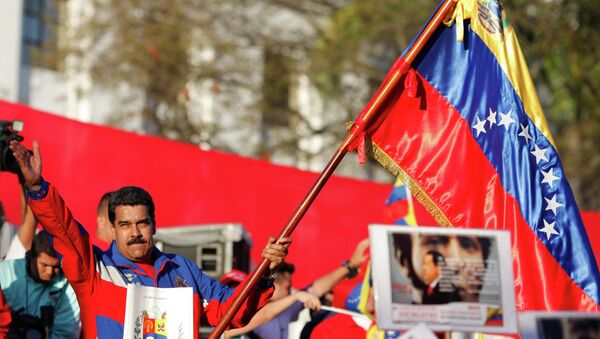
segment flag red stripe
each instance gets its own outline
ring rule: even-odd
[[[455,109],[426,81],[419,75],[419,95],[415,98],[409,98],[406,91],[400,87],[387,101],[382,113],[371,127],[369,134],[374,142],[409,174],[436,204],[454,226],[510,230],[513,250],[515,281],[515,289],[518,310],[597,310],[598,306],[567,275],[529,227],[524,219],[514,198],[503,189],[500,178],[472,136],[469,125]],[[553,281],[545,281],[543,277],[554,277]],[[542,293],[545,291],[556,290],[556,293]],[[563,299],[564,294],[571,297]]]

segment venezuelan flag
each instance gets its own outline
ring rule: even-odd
[[[364,130],[372,142],[374,157],[406,182],[414,195],[432,214],[441,225],[506,230],[511,230],[515,293],[518,310],[567,310],[598,311],[600,299],[600,274],[575,201],[513,29],[501,4],[494,0],[458,0],[452,15],[438,28],[410,66],[400,57],[387,76],[401,72],[402,78],[379,107],[373,120]]]
[[[356,310],[370,317],[374,321],[367,332],[366,338],[371,339],[392,339],[400,336],[400,331],[385,331],[378,328],[376,323],[374,314],[369,309],[368,304],[373,302],[372,291],[371,261],[369,258],[361,268],[361,281],[350,293],[346,300],[345,308],[352,310]],[[387,221],[394,224],[416,226],[417,222],[411,193],[407,185],[406,186],[399,176],[395,182],[392,190],[385,204],[385,212]]]
[[[385,217],[388,222],[400,225],[417,225],[412,198],[409,188],[404,183],[400,177],[398,177],[395,182],[392,190],[385,203]]]

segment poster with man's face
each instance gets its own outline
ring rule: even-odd
[[[470,229],[373,225],[369,228],[371,240],[371,254],[378,326],[384,329],[407,329],[423,322],[432,329],[438,331],[455,330],[511,333],[516,331],[516,316],[509,232],[500,231],[476,230]]]

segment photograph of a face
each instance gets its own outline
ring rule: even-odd
[[[421,322],[436,330],[466,330],[494,332],[516,332],[516,316],[513,285],[512,264],[510,254],[509,232],[451,228],[378,226],[370,226],[371,243],[378,246],[371,246],[377,312],[382,313],[382,320],[389,329],[406,329]]]
[[[417,233],[395,233],[390,235],[391,239],[392,257],[390,261],[390,270],[392,274],[392,296],[394,302],[420,304],[446,304],[452,302],[483,302],[500,305],[501,301],[500,280],[500,273],[498,265],[498,254],[494,237],[488,236],[458,235]]]

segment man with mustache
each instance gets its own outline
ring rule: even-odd
[[[63,271],[75,291],[80,305],[84,338],[118,338],[123,337],[127,290],[128,284],[165,288],[188,287],[193,288],[194,337],[198,337],[199,324],[201,320],[215,326],[242,288],[232,290],[209,277],[194,263],[179,255],[163,253],[154,246],[153,236],[156,230],[155,209],[152,197],[140,187],[129,186],[121,188],[110,195],[108,206],[108,215],[112,226],[111,230],[114,240],[107,251],[102,251],[92,245],[89,234],[74,219],[55,187],[42,178],[42,164],[39,145],[35,140],[33,154],[17,141],[10,142],[10,148],[18,162],[27,184],[29,203],[37,219],[55,239],[55,247],[63,256]],[[233,319],[231,324],[235,327],[244,326],[259,308],[266,304],[272,293],[272,278],[268,272],[259,281]],[[286,237],[276,244],[272,237],[263,251],[263,256],[270,261],[269,270],[274,270],[286,257],[290,239]]]

